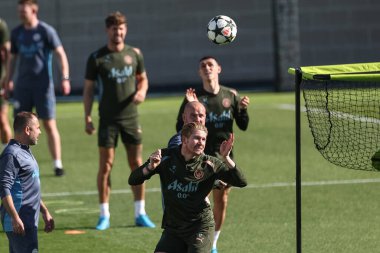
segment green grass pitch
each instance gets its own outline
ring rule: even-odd
[[[233,189],[230,194],[227,218],[218,242],[219,253],[228,253],[254,252],[261,253],[284,253],[296,251],[295,216],[295,126],[294,93],[247,93],[252,101],[249,107],[250,125],[245,133],[236,128],[235,155],[236,161],[245,172],[249,185],[243,189]],[[62,139],[63,161],[67,174],[60,179],[53,176],[52,163],[47,149],[46,136],[43,132],[39,144],[31,149],[39,162],[43,198],[55,219],[56,229],[53,233],[45,234],[40,225],[39,240],[41,252],[89,252],[93,253],[114,252],[140,253],[152,252],[161,234],[161,228],[148,229],[134,227],[132,195],[127,182],[130,171],[126,163],[126,155],[122,146],[118,147],[112,175],[111,216],[111,229],[101,232],[94,229],[98,216],[98,203],[96,185],[98,158],[96,136],[87,136],[84,131],[83,105],[79,103],[59,103],[57,109],[57,120]],[[340,253],[361,253],[376,252],[380,247],[378,236],[380,232],[380,202],[378,198],[380,190],[380,174],[373,172],[356,171],[337,167],[324,160],[314,147],[312,137],[308,127],[306,115],[302,112],[302,180],[305,185],[302,188],[302,244],[303,252],[314,253],[329,252]],[[165,147],[169,138],[175,133],[175,121],[182,97],[161,97],[148,99],[140,107],[141,121],[144,132],[144,161],[156,148]],[[149,215],[158,226],[161,222],[162,212],[158,176],[146,183],[146,208]],[[8,252],[8,242],[4,233],[0,231],[0,252]],[[72,235],[64,234],[68,230],[83,230],[86,234]],[[93,116],[97,123],[97,106],[94,105]]]

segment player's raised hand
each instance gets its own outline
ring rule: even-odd
[[[250,101],[248,96],[243,96],[241,99],[240,103],[239,104],[240,109],[247,109],[248,105],[249,105]]]
[[[222,157],[228,157],[232,149],[234,141],[234,135],[235,134],[231,133],[229,139],[222,142],[221,147],[220,145],[220,150],[219,152]]]
[[[186,90],[186,92],[185,96],[188,102],[198,101],[198,99],[195,92],[195,90],[196,89],[190,88]]]
[[[155,169],[161,162],[161,151],[159,148],[158,150],[151,154],[149,158],[150,162],[148,166],[150,167],[147,169],[151,170]]]

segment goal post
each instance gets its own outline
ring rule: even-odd
[[[325,159],[334,164],[345,168],[370,171],[380,171],[380,61],[371,63],[364,63],[301,67],[288,69],[289,73],[295,75],[296,125],[296,213],[297,253],[301,253],[301,164],[301,91],[304,99],[307,117],[316,148]]]

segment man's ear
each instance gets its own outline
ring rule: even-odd
[[[30,127],[29,126],[25,126],[24,130],[25,134],[29,135],[30,133]]]

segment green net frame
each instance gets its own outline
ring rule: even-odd
[[[307,67],[301,67],[302,74],[301,89],[303,93],[309,126],[313,135],[315,146],[325,159],[334,164],[345,168],[370,171],[373,170],[380,170],[379,161],[380,156],[379,152],[380,148],[380,63],[367,63],[363,64],[356,64],[321,66]],[[290,69],[289,72],[294,74],[294,69]]]
[[[310,128],[314,139],[315,146],[324,157],[332,163],[346,168],[362,170],[380,170],[380,70],[380,62],[372,63],[318,66],[294,68],[289,69],[289,73],[295,74],[295,97],[296,111],[295,115],[296,123],[296,205],[296,246],[297,253],[302,253],[302,218],[301,161],[301,98],[300,94],[302,90],[305,101],[305,105]]]

